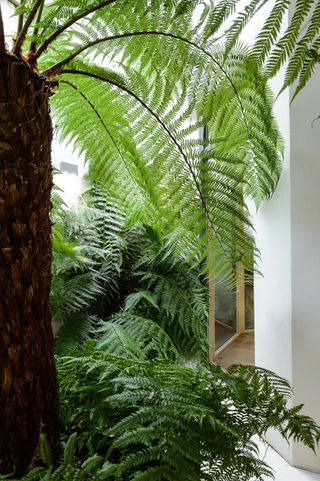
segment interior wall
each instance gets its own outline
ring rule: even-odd
[[[255,322],[255,359],[256,365],[269,369],[292,382],[293,378],[292,365],[292,311],[291,230],[290,139],[289,92],[284,92],[276,104],[276,113],[285,144],[283,172],[277,190],[271,199],[262,205],[259,211],[254,217],[254,224],[256,231],[256,241],[262,257],[258,267],[262,275],[256,275],[254,288]],[[268,440],[272,445],[288,462],[292,463],[292,452],[287,443],[282,439],[276,431],[269,431]]]
[[[320,235],[320,164],[319,152],[320,142],[320,120],[312,125],[312,121],[320,114],[320,76],[319,71],[290,106],[290,97],[293,92],[288,90],[280,95],[276,103],[275,110],[285,144],[283,173],[276,192],[271,199],[262,206],[258,213],[253,212],[257,244],[261,254],[261,260],[259,266],[262,276],[255,276],[255,354],[256,364],[271,370],[284,377],[293,384],[294,391],[293,404],[305,403],[304,412],[320,423],[320,381],[318,371],[320,328],[320,256],[318,250]],[[286,443],[276,431],[269,431],[267,439],[274,448],[293,465],[313,471],[320,472],[320,455],[315,456],[311,451],[300,444]],[[266,17],[266,11],[261,11],[254,24],[245,30],[243,40],[251,44]],[[278,93],[282,85],[283,71],[272,82],[273,92]],[[290,10],[284,24],[285,28],[292,13]]]
[[[320,138],[320,122],[311,123],[320,113],[320,91],[319,86],[320,74],[318,70],[312,80],[290,106],[289,101],[289,91],[281,95],[276,105],[276,112],[286,145],[283,174],[276,192],[272,199],[264,204],[255,218],[255,225],[257,232],[257,243],[261,253],[260,269],[264,277],[257,276],[255,280],[255,312],[256,364],[272,370],[291,381],[294,389],[293,404],[305,404],[303,412],[311,416],[320,424],[320,380],[318,370],[320,327],[320,297],[319,288],[320,266],[319,244],[320,234],[320,160],[319,156]],[[291,464],[311,471],[320,472],[320,454],[314,455],[312,451],[297,443],[289,445],[281,440],[274,431],[268,434],[268,440]],[[281,76],[273,81],[273,86],[277,91],[281,83]]]
[[[291,163],[292,247],[292,336],[294,403],[305,403],[305,412],[310,415],[320,424],[320,386],[319,363],[320,321],[320,153],[320,120],[313,121],[320,113],[320,67],[309,83],[294,101],[290,110],[291,136]],[[293,452],[293,461],[296,466],[320,472],[320,450],[317,459],[310,450],[294,445]]]

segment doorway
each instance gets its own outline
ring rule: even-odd
[[[253,273],[246,271],[241,263],[237,263],[235,267],[236,281],[236,286],[232,288],[218,279],[209,283],[211,314],[209,320],[210,359],[215,360],[220,352],[221,352],[242,334],[247,333],[253,333],[254,327],[254,278]]]

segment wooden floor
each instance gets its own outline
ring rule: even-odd
[[[220,353],[217,358],[217,362],[224,368],[226,368],[235,363],[248,364],[254,365],[255,362],[254,357],[254,333],[243,333],[233,342]]]

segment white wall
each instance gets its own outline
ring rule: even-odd
[[[311,415],[320,425],[320,379],[318,366],[320,366],[320,248],[320,120],[312,126],[312,122],[320,113],[320,75],[319,70],[312,80],[305,88],[290,107],[289,97],[294,93],[288,90],[282,94],[276,102],[275,111],[285,143],[285,154],[283,172],[278,188],[273,197],[261,207],[260,211],[254,217],[257,244],[261,254],[260,270],[263,275],[255,277],[255,352],[256,364],[271,370],[288,379],[294,386],[293,404],[305,403],[304,413]],[[267,440],[292,464],[313,471],[320,472],[320,450],[316,457],[311,451],[299,444],[285,442],[276,431],[269,431]],[[267,9],[260,12],[258,19],[245,30],[243,37],[244,42],[252,43],[266,17]],[[277,94],[282,85],[283,71],[272,82],[272,88]],[[290,10],[283,26],[285,28],[292,13]],[[245,5],[246,0],[242,0],[241,9]]]
[[[320,359],[319,353],[320,331],[320,202],[320,121],[315,122],[312,127],[312,121],[320,114],[320,68],[301,94],[292,105],[290,114],[291,124],[291,184],[292,228],[291,232],[292,240],[292,323],[293,383],[295,390],[294,402],[299,403],[305,403],[305,412],[313,417],[320,424],[320,377],[319,373]],[[320,451],[317,459],[308,451],[294,445],[293,456],[295,465],[320,472]]]
[[[291,381],[294,389],[293,404],[305,403],[304,412],[320,423],[320,380],[318,367],[320,363],[319,349],[320,331],[320,295],[319,291],[320,263],[319,241],[320,237],[320,160],[319,156],[320,140],[320,122],[311,125],[313,119],[320,114],[319,71],[290,107],[288,99],[289,91],[282,95],[276,105],[277,115],[286,145],[284,171],[277,190],[273,198],[262,207],[255,219],[255,226],[257,230],[257,242],[262,258],[260,266],[263,276],[255,279],[256,364],[274,371]],[[320,472],[320,451],[316,456],[308,449],[299,444],[290,445],[280,440],[279,436],[273,432],[268,435],[268,440],[291,464],[313,471]],[[281,78],[277,78],[273,84],[277,91],[281,82]]]
[[[291,194],[290,171],[290,129],[289,106],[289,92],[285,92],[279,99],[276,106],[276,111],[279,124],[286,146],[284,158],[283,172],[277,189],[273,197],[262,206],[255,218],[256,239],[257,245],[261,253],[261,261],[259,266],[262,276],[255,276],[254,291],[255,319],[255,359],[256,365],[269,369],[292,382],[293,378],[292,369],[292,312],[291,229]],[[292,464],[292,456],[287,444],[281,439],[277,432],[269,432],[268,441]]]
[[[255,359],[256,365],[269,369],[293,383],[292,366],[292,313],[291,224],[291,212],[290,123],[290,93],[288,89],[276,101],[274,111],[284,141],[285,147],[282,174],[276,192],[269,201],[264,203],[254,218],[257,245],[261,253],[261,261],[259,267],[262,276],[255,276],[254,291],[255,321]],[[291,464],[293,464],[292,447],[280,435],[277,430],[270,430],[267,437],[268,442]],[[283,68],[271,82],[271,86],[276,96],[280,89],[284,78],[284,70]],[[266,15],[262,14],[259,21],[264,21]],[[285,29],[288,23],[286,18],[282,28]]]
[[[71,206],[76,203],[84,188],[84,185],[82,177],[86,172],[86,168],[83,156],[78,156],[73,150],[71,146],[59,142],[57,138],[54,138],[52,144],[52,165],[57,168],[60,169],[61,162],[66,162],[77,166],[78,170],[78,175],[62,172],[60,174],[54,175],[54,182],[62,191],[61,195],[67,206]]]

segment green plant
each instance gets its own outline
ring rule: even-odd
[[[42,461],[44,466],[35,467],[27,474],[22,479],[22,481],[96,481],[106,479],[104,476],[106,471],[103,466],[103,457],[95,455],[81,461],[76,457],[77,447],[77,434],[73,433],[69,437],[65,445],[64,449],[62,462],[58,467],[54,466],[54,457],[50,446],[45,436],[41,433],[39,443]],[[8,479],[8,477],[0,477],[1,480]]]
[[[147,270],[134,273],[139,281],[138,289],[127,297],[122,310],[111,317],[111,321],[122,326],[132,334],[140,337],[141,341],[150,337],[150,320],[156,324],[156,331],[160,337],[162,333],[170,338],[175,348],[182,356],[190,359],[198,357],[202,354],[207,357],[208,346],[207,333],[208,303],[208,293],[206,285],[202,284],[199,270],[190,268],[190,265],[181,263],[173,258],[170,260],[162,261],[158,259],[154,259],[153,263],[145,266]],[[108,321],[99,328],[100,335],[105,336],[104,329],[108,330]]]
[[[277,429],[283,437],[301,441],[312,449],[319,438],[319,427],[308,417],[300,414],[301,406],[289,408],[285,405],[292,391],[287,382],[270,372],[255,367],[234,365],[226,372],[216,365],[191,368],[165,361],[143,361],[136,357],[123,358],[97,350],[97,345],[90,340],[82,352],[58,359],[64,427],[66,433],[77,432],[79,455],[83,457],[97,453],[107,462],[111,480],[185,480],[193,481],[206,480],[248,480],[252,475],[259,479],[271,470],[259,459],[252,437],[255,433],[262,437],[270,427]]]
[[[5,408],[2,419],[3,434],[0,444],[0,471],[10,472],[14,464],[22,474],[34,455],[41,426],[45,425],[54,450],[58,447],[57,408],[58,404],[49,303],[51,256],[50,192],[52,184],[50,159],[52,132],[51,112],[61,137],[71,141],[91,165],[90,177],[110,180],[127,201],[137,206],[144,202],[150,219],[155,212],[161,220],[162,231],[170,230],[176,254],[187,254],[193,263],[204,261],[209,248],[213,252],[212,261],[217,271],[228,271],[236,256],[246,262],[247,252],[252,249],[253,239],[248,229],[250,221],[241,193],[249,180],[255,183],[252,192],[259,201],[273,192],[279,176],[280,155],[276,153],[278,134],[273,127],[271,105],[265,95],[264,81],[259,72],[245,80],[249,68],[244,51],[235,50],[235,56],[225,62],[215,41],[215,33],[222,22],[216,22],[214,30],[206,36],[212,2],[206,5],[200,0],[168,0],[161,2],[142,0],[27,0],[12,3],[18,18],[18,26],[11,42],[5,40],[2,15],[0,11],[0,103],[2,107],[0,129],[5,148],[1,153],[1,221],[0,242],[7,250],[1,252],[1,320],[8,328],[1,363],[10,363],[11,386],[19,386],[19,390],[0,390]],[[240,115],[237,132],[241,130],[237,152],[229,156],[225,139],[219,150],[213,147],[220,141],[216,136],[206,143],[191,138],[203,121],[186,124],[192,112],[202,115],[201,96],[206,91],[204,106],[209,113],[214,91],[219,91],[220,104],[229,105],[231,95],[236,101],[236,112]],[[261,122],[258,129],[249,127],[255,109],[246,106],[263,104],[270,115],[267,123]],[[15,414],[20,406],[34,405],[32,420],[25,409],[23,418]],[[97,280],[90,270],[90,280],[95,286],[87,298],[96,294]],[[21,346],[15,353],[20,359],[7,355],[13,344]],[[259,137],[269,139],[268,148],[259,145]],[[202,9],[199,20],[194,22],[197,4]],[[196,74],[201,71],[202,79],[194,81]],[[224,94],[223,84],[231,86]],[[244,172],[246,160],[251,166]],[[35,375],[41,365],[41,377]]]
[[[225,372],[217,365],[197,366],[192,368],[162,360],[150,362],[137,358],[128,358],[111,355],[98,349],[95,341],[89,341],[81,352],[73,352],[71,356],[58,358],[64,446],[63,454],[59,464],[55,463],[52,451],[46,437],[42,434],[39,441],[42,463],[23,477],[23,481],[149,481],[153,480],[164,481],[222,481],[258,479],[262,480],[263,476],[272,474],[271,470],[258,456],[257,448],[252,439],[253,435],[263,436],[270,427],[277,429],[284,438],[300,441],[313,450],[319,440],[320,428],[308,417],[300,414],[301,406],[287,408],[287,402],[291,394],[290,385],[283,379],[268,371],[250,366],[233,365]],[[9,475],[2,480],[13,481]]]
[[[2,196],[0,242],[4,247],[1,252],[1,323],[7,326],[0,362],[8,368],[8,383],[2,383],[0,394],[4,407],[1,413],[0,471],[10,472],[14,464],[20,474],[25,471],[35,453],[41,428],[45,425],[55,453],[58,446],[57,393],[49,303],[51,256],[50,192],[52,184],[50,158],[52,131],[49,102],[61,137],[72,142],[91,165],[90,178],[111,181],[118,193],[137,210],[142,203],[147,206],[143,225],[152,226],[156,217],[161,230],[170,238],[169,251],[195,265],[203,265],[208,252],[215,272],[232,277],[234,262],[241,261],[247,265],[254,248],[250,219],[243,195],[251,195],[258,204],[275,190],[280,173],[281,157],[279,147],[281,142],[272,114],[272,102],[263,72],[248,56],[248,52],[238,46],[226,56],[223,45],[217,45],[216,36],[227,14],[233,10],[233,1],[223,10],[224,2],[216,6],[211,2],[180,0],[153,2],[149,0],[25,0],[19,4],[12,2],[19,20],[14,42],[6,43],[0,8],[0,102],[2,106],[0,128],[2,142],[0,179]],[[96,277],[96,266],[86,262],[91,255],[79,256],[76,245],[62,243],[59,248],[66,264],[59,280],[70,289],[70,302],[61,307],[60,313],[74,316],[73,310],[88,308],[101,292],[107,270],[103,279]],[[205,123],[210,123],[210,138],[205,142],[191,137]],[[70,283],[70,259],[78,264],[77,279]],[[196,5],[202,7],[198,21],[194,22]],[[83,323],[88,334],[91,321],[85,316]],[[193,111],[200,120],[187,124]],[[32,417],[29,410],[20,411],[20,406],[32,406]],[[83,278],[90,288],[84,290]]]
[[[104,315],[103,309],[98,307],[104,302],[110,304],[114,299],[118,289],[118,282],[126,244],[124,221],[125,217],[121,210],[112,205],[112,200],[108,203],[104,197],[103,206],[97,207],[103,201],[97,190],[95,194],[96,206],[90,205],[83,202],[77,209],[72,211],[58,205],[53,211],[53,252],[51,296],[50,300],[53,320],[60,328],[56,348],[58,353],[65,353],[67,349],[76,347],[86,338],[97,323],[97,316]]]
[[[226,60],[223,54],[223,46],[215,42],[210,13],[214,5],[204,6],[200,20],[195,24],[194,7],[197,2],[178,2],[175,6],[155,4],[149,9],[146,2],[144,14],[134,15],[139,5],[117,1],[104,13],[105,17],[93,16],[90,24],[91,32],[82,27],[71,30],[83,45],[80,49],[66,38],[65,59],[44,72],[51,73],[58,69],[60,76],[60,88],[51,103],[61,138],[73,142],[77,150],[84,153],[89,163],[89,176],[92,181],[104,181],[120,194],[125,202],[138,210],[142,203],[146,206],[145,215],[152,221],[156,218],[162,229],[171,235],[176,254],[188,253],[193,262],[203,262],[209,249],[216,272],[221,271],[232,276],[232,267],[236,258],[247,264],[254,245],[249,217],[242,192],[253,197],[258,204],[273,193],[281,171],[280,138],[273,118],[271,94],[260,71],[247,61],[247,50],[237,47]],[[89,61],[85,54],[95,47],[108,62],[108,68]],[[210,123],[210,140],[198,140],[197,132],[204,123]],[[166,26],[157,20],[165,8],[173,16]],[[56,52],[51,48],[44,65],[54,64],[58,58]],[[101,22],[111,26],[105,37],[101,33]],[[146,44],[140,55],[137,48],[142,38]],[[112,24],[111,16],[115,12],[119,13],[118,21]],[[201,121],[189,121],[195,111]],[[169,95],[173,95],[175,102],[168,104]],[[95,132],[94,138],[86,126]],[[173,48],[176,57],[173,63]]]
[[[129,210],[125,213],[120,201],[106,192],[105,196],[97,185],[86,192],[76,211],[69,211],[58,206],[53,212],[55,223],[53,230],[53,251],[54,255],[51,300],[53,320],[62,324],[57,336],[56,352],[61,355],[80,345],[90,334],[104,336],[100,343],[111,352],[120,353],[126,338],[133,350],[133,343],[138,343],[137,349],[144,350],[147,358],[156,357],[158,348],[163,353],[166,348],[169,358],[176,357],[179,352],[190,357],[207,352],[206,326],[208,311],[208,296],[206,287],[201,282],[200,270],[191,266],[181,255],[176,259],[170,249],[170,239],[155,226],[144,225],[139,218],[143,218],[143,210],[138,218]],[[104,319],[104,324],[98,321]]]

